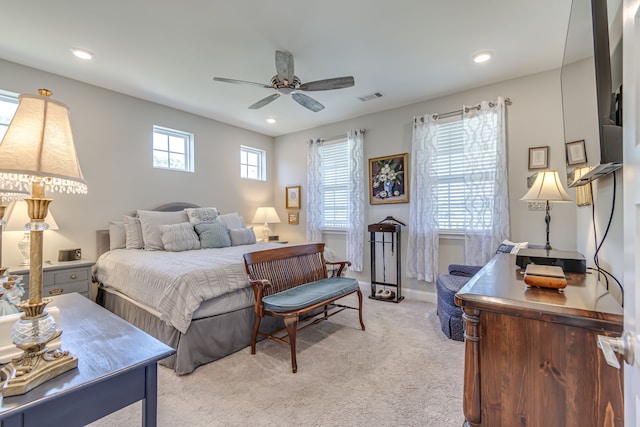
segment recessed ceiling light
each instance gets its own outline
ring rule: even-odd
[[[92,52],[82,48],[72,48],[70,49],[74,56],[81,59],[86,60],[90,60],[94,58],[96,55]]]
[[[266,121],[271,124],[275,124],[276,123],[276,119],[272,118],[267,118]]]
[[[480,52],[473,55],[473,59],[475,63],[484,63],[490,60],[493,55],[493,53],[489,51],[482,51],[484,52]]]

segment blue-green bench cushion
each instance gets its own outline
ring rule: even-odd
[[[344,277],[331,277],[308,283],[274,294],[267,296],[263,298],[263,308],[275,312],[285,312],[298,310],[342,295],[345,295],[357,289],[359,285],[356,279]]]

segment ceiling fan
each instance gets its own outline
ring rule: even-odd
[[[283,94],[289,95],[298,103],[304,107],[314,112],[320,111],[325,108],[320,102],[298,91],[319,91],[346,88],[354,86],[354,78],[349,76],[325,79],[306,83],[302,83],[300,79],[294,75],[294,66],[293,57],[291,53],[283,51],[276,51],[275,56],[275,62],[277,74],[272,77],[270,84],[265,84],[219,77],[214,77],[215,81],[239,84],[247,84],[267,88],[275,89],[277,92],[260,100],[249,107],[251,109],[258,109],[263,107],[275,100]]]

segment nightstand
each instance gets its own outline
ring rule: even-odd
[[[43,263],[43,297],[47,297],[75,292],[89,298],[90,294],[90,288],[92,281],[92,275],[91,271],[94,261],[78,260],[79,261],[55,262],[47,262]],[[10,268],[10,274],[21,275],[23,278],[22,282],[25,292],[23,299],[28,299],[29,293],[29,277],[30,271],[28,266],[20,266]]]

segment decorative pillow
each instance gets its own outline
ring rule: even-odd
[[[229,233],[231,240],[231,245],[234,246],[250,244],[256,243],[256,239],[255,235],[253,231],[253,227],[243,228],[229,229]]]
[[[495,253],[504,253],[517,254],[520,248],[528,248],[528,242],[515,243],[505,239],[500,245]]]
[[[138,210],[137,213],[140,220],[142,231],[142,236],[145,250],[163,250],[164,246],[161,239],[160,226],[174,224],[189,222],[189,220],[185,211],[166,212]]]
[[[237,212],[227,214],[219,215],[217,219],[222,222],[226,224],[229,230],[234,229],[238,229],[245,228],[246,225],[242,216]]]
[[[202,249],[209,248],[219,248],[231,246],[231,241],[228,228],[223,222],[217,221],[206,223],[202,223],[195,225],[195,229],[199,236]]]
[[[125,245],[126,249],[142,249],[144,245],[140,220],[138,218],[130,216],[123,216],[123,220],[125,228]]]
[[[218,217],[219,213],[216,208],[185,208],[184,211],[186,212],[190,222],[194,225],[204,222],[210,222],[214,221]]]
[[[124,222],[120,221],[109,221],[109,236],[110,250],[126,248],[126,233],[125,226]]]
[[[161,239],[165,250],[167,251],[176,252],[189,250],[200,249],[200,241],[197,234],[195,233],[193,225],[189,222],[175,224],[163,225],[160,226]]]

